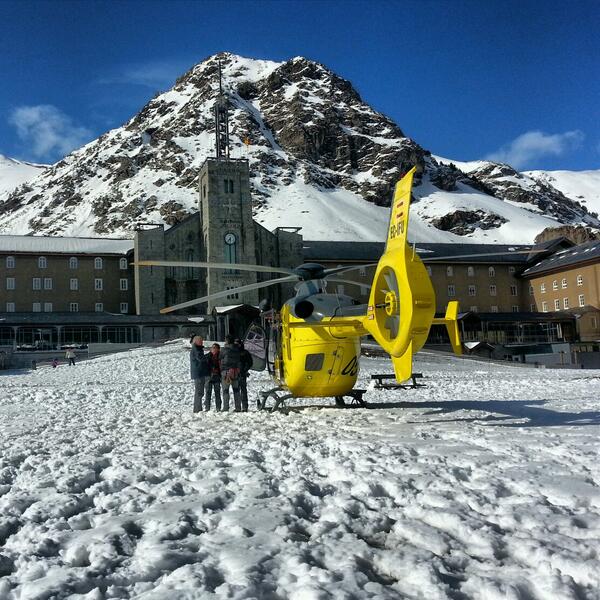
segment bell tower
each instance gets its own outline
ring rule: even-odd
[[[220,62],[219,65],[219,92],[214,106],[215,120],[215,156],[206,159],[201,167],[199,176],[200,212],[204,253],[204,261],[219,263],[240,263],[255,264],[256,260],[255,233],[251,201],[249,179],[249,165],[247,159],[231,159],[229,148],[229,98],[223,88]],[[206,293],[210,294],[257,282],[256,272],[232,270],[208,269],[206,279]],[[208,303],[207,313],[215,306],[233,305],[243,303],[255,305],[259,302],[257,290],[240,294],[234,294]]]

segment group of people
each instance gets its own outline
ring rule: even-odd
[[[247,377],[252,364],[252,357],[248,351],[244,349],[243,341],[227,334],[223,348],[218,343],[214,343],[208,352],[204,346],[204,339],[200,336],[193,336],[190,354],[190,373],[195,387],[193,412],[210,411],[213,393],[215,398],[215,411],[229,412],[230,404],[230,388],[233,392],[234,400],[234,412],[248,412]],[[221,399],[221,390],[223,395]]]

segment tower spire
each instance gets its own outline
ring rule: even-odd
[[[217,159],[222,158],[229,158],[229,133],[228,110],[228,100],[227,95],[223,92],[221,58],[218,59],[219,83],[219,92],[215,104],[215,147]]]

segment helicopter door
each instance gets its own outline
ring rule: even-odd
[[[333,360],[329,363],[332,365],[328,368],[329,376],[329,381],[333,381],[338,376],[342,366],[343,354],[344,356],[343,346],[338,345],[332,354],[331,359]]]
[[[259,325],[253,324],[247,330],[244,342],[244,348],[251,354],[253,362],[251,369],[255,371],[263,371],[267,364],[267,351],[268,339],[264,328]]]

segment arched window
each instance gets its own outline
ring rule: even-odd
[[[467,268],[467,275],[470,277],[474,277],[475,273],[474,268],[475,267],[469,266]]]
[[[72,269],[77,269],[78,267],[78,259],[75,257],[70,257],[69,260],[69,268]]]
[[[99,257],[96,257],[94,260],[94,268],[97,270],[101,270],[103,267],[103,259]]]
[[[489,276],[490,277],[495,277],[495,268],[492,266],[490,266],[488,270]]]
[[[47,268],[47,259],[45,256],[41,256],[39,257],[38,258],[38,268],[43,269]]]
[[[447,275],[448,277],[452,277],[453,275],[453,267],[451,266],[447,266],[446,272],[447,270]]]
[[[121,258],[119,261],[119,266],[121,270],[126,270],[128,267],[127,259],[125,258]]]

